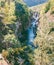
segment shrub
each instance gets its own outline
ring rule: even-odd
[[[28,46],[23,46],[25,47],[17,48],[10,48],[5,51],[5,49],[2,53],[3,57],[5,57],[11,64],[16,65],[21,65],[19,64],[24,65],[30,64],[28,65],[34,65],[33,58],[33,56],[32,47]]]
[[[52,7],[51,10],[51,14],[54,14],[54,7]]]
[[[47,3],[45,10],[45,14],[46,13],[50,10],[50,3],[51,2]]]
[[[6,59],[9,54],[8,51],[4,50],[2,52],[2,56]]]

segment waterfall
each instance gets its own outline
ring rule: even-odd
[[[29,26],[26,30],[25,34],[26,34],[26,38],[27,42],[26,41],[27,44],[28,45],[32,45],[30,46],[34,47],[33,41],[36,36],[37,26],[38,28],[39,17],[39,13],[38,12],[34,12]],[[23,38],[23,36],[21,32],[19,34],[18,32],[19,26],[22,24],[18,22],[16,22],[16,27],[15,32],[16,38],[18,34],[19,36],[19,40],[22,41],[22,39],[24,42],[25,40],[24,41]],[[27,32],[28,33],[26,33],[26,32]]]
[[[33,43],[33,41],[36,36],[36,32],[39,20],[39,13],[38,12],[34,12],[33,15],[30,26],[29,27],[27,30],[28,32],[28,36],[27,40],[28,38],[27,42],[28,40],[27,44],[33,46],[34,46]]]

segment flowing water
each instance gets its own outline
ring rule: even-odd
[[[39,14],[40,13],[36,12],[32,14],[34,15],[33,16],[29,27],[26,31],[27,31],[27,39],[26,37],[27,41],[27,44],[33,46],[34,46],[33,43],[34,38],[36,37],[36,33],[39,20]],[[27,6],[31,7],[29,6],[34,6],[40,4],[41,4],[47,1],[48,0],[24,0],[24,1],[27,5]],[[15,33],[17,36],[17,32],[19,27],[18,25],[19,23],[16,23],[16,28]],[[21,41],[22,40],[23,42],[23,35],[20,33],[19,37]],[[22,24],[20,24],[20,25],[21,25]],[[25,36],[24,35],[24,37],[25,37]],[[25,40],[24,39],[24,41],[25,41]]]
[[[33,15],[30,26],[27,30],[27,44],[33,46],[34,46],[33,43],[33,41],[36,36],[37,28],[39,20],[39,16],[38,12],[34,12],[36,13],[33,13]],[[47,2],[49,0],[24,0],[24,2],[28,5],[26,6],[30,6],[29,7],[41,4]]]
[[[33,43],[34,39],[36,36],[37,29],[39,20],[39,13],[38,12],[34,12],[31,20],[30,25],[26,30],[25,34],[27,35],[25,36],[23,36],[21,32],[19,35],[19,39],[21,42],[26,40],[23,40],[24,37],[26,37],[27,43],[26,41],[27,45],[33,46],[31,47],[34,47]],[[19,24],[18,26],[19,23],[17,21],[16,26],[16,30],[15,31],[16,37],[18,33],[17,32],[19,28]],[[20,25],[21,25],[21,24],[20,23]]]
[[[30,26],[27,30],[28,34],[28,40],[27,44],[33,46],[34,46],[33,43],[33,41],[36,36],[36,32],[39,20],[39,13],[37,12],[36,11],[33,15]]]

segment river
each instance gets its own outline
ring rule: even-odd
[[[27,39],[27,41],[28,39],[27,44],[32,46],[33,47],[34,47],[33,42],[33,41],[36,36],[37,29],[39,20],[39,13],[38,12],[34,12],[33,15],[30,26],[29,27],[27,30],[28,34]]]

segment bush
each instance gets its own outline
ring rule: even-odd
[[[34,65],[33,58],[33,53],[35,52],[32,52],[32,47],[28,46],[29,47],[25,46],[24,47],[18,48],[10,48],[5,51],[2,52],[3,57],[5,57],[8,61],[14,65],[21,65],[19,64],[24,65],[28,65],[26,64],[30,65]]]
[[[8,51],[4,50],[2,52],[2,56],[6,59],[9,54]]]
[[[51,14],[54,14],[54,7],[52,7],[51,10]]]
[[[50,2],[46,5],[45,12],[46,14],[50,9]]]

